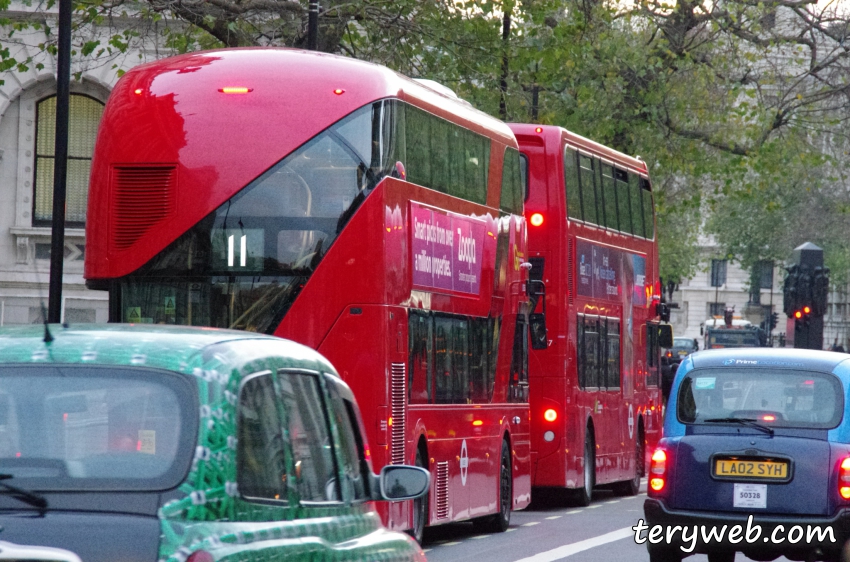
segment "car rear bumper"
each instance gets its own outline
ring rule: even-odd
[[[780,555],[818,550],[827,555],[836,555],[850,538],[850,509],[841,509],[833,516],[788,516],[753,514],[743,513],[722,514],[668,509],[662,500],[647,498],[644,504],[645,522],[648,527],[661,526],[663,530],[662,539],[654,544],[647,540],[647,548],[652,551],[662,551],[677,550],[681,554],[736,551],[746,553],[757,553],[760,558],[771,552]],[[722,540],[718,540],[715,533],[709,541],[704,540],[703,529],[709,534],[711,529],[721,530],[726,527]],[[739,524],[741,531],[735,542],[729,540],[729,531]],[[788,538],[795,538],[799,531],[791,532],[791,528],[801,527],[801,539],[791,543]],[[813,532],[807,536],[809,529],[821,528],[822,533]],[[682,540],[682,527],[686,530],[688,541]],[[694,527],[699,531],[695,540],[692,534]],[[667,532],[671,532],[672,540],[667,542]],[[676,532],[668,531],[677,526],[681,529]],[[782,538],[782,542],[775,542],[773,538]]]

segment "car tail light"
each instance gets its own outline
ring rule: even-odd
[[[189,555],[185,562],[214,562],[214,558],[209,552],[202,550],[198,550]]]
[[[665,450],[661,448],[657,448],[652,454],[649,475],[649,487],[651,491],[659,492],[665,488],[667,476],[667,456]]]
[[[848,457],[843,459],[840,465],[838,477],[838,489],[840,496],[844,499],[850,499],[850,457]]]

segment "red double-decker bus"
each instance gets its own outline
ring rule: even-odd
[[[659,338],[669,337],[669,327],[660,325],[658,258],[652,193],[645,163],[557,127],[512,123],[524,159],[527,195],[525,210],[529,226],[530,284],[546,287],[531,318],[532,348],[529,367],[532,447],[532,486],[566,491],[580,506],[589,504],[594,485],[611,484],[621,493],[636,495],[644,472],[646,452],[661,436],[660,356]]]
[[[137,67],[120,79],[105,108],[94,154],[89,203],[85,276],[90,287],[109,290],[112,321],[212,326],[270,333],[303,343],[329,358],[356,394],[365,418],[373,464],[406,463],[428,467],[433,478],[429,495],[422,501],[393,503],[381,514],[390,528],[409,529],[420,540],[424,525],[472,519],[486,528],[505,530],[512,509],[522,509],[530,502],[530,460],[527,358],[526,238],[518,147],[510,128],[451,95],[375,65],[342,57],[285,49],[234,49],[188,54]]]

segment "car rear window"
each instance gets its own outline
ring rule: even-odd
[[[0,367],[0,473],[12,476],[7,483],[33,490],[162,490],[176,486],[185,476],[194,451],[195,429],[191,422],[198,418],[193,383],[184,377],[164,371],[142,368],[122,368],[95,366],[39,367]]]
[[[683,379],[678,395],[677,414],[679,421],[690,424],[717,423],[727,418],[735,418],[754,421],[769,427],[783,427],[829,429],[837,426],[841,421],[843,413],[843,395],[841,382],[832,374],[800,370],[759,368],[735,368],[700,369],[692,371]]]

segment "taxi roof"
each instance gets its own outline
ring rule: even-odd
[[[190,373],[205,362],[203,351],[213,345],[237,342],[247,342],[239,348],[245,352],[239,356],[246,362],[262,356],[279,356],[302,362],[304,367],[318,368],[331,373],[336,372],[323,356],[306,346],[277,337],[248,332],[212,328],[133,324],[85,324],[65,325],[51,324],[48,328],[53,341],[45,342],[45,325],[5,327],[0,330],[0,366],[11,364],[79,364],[145,366]]]
[[[793,368],[831,372],[841,363],[850,360],[850,354],[827,351],[786,348],[754,348],[711,349],[693,353],[689,357],[693,364],[694,368],[723,367]]]

